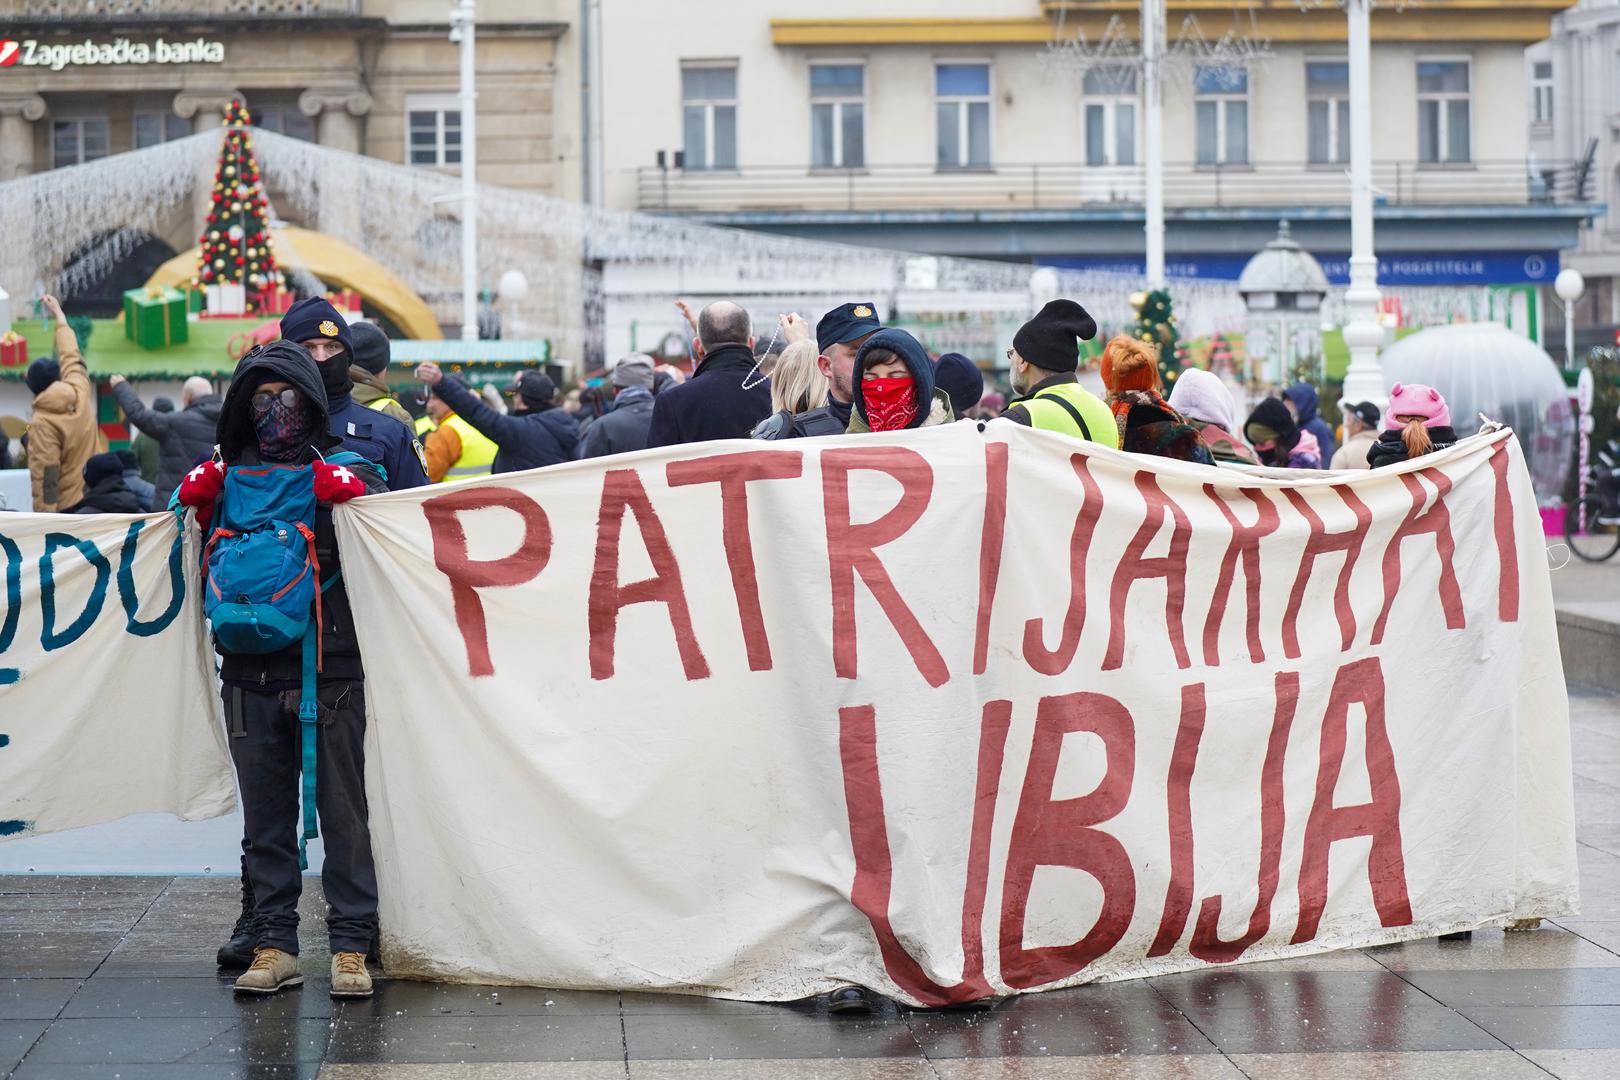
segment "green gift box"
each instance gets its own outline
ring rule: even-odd
[[[187,288],[185,292],[187,303],[187,309],[189,313],[200,313],[206,309],[206,292],[200,288]]]
[[[141,288],[124,292],[125,337],[142,348],[156,350],[188,342],[187,303],[185,296],[177,289]]]

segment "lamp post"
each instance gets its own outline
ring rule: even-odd
[[[476,162],[477,152],[476,127],[475,0],[458,0],[450,15],[450,40],[460,46],[460,77],[462,216],[462,341],[478,340],[477,236],[478,224],[478,204],[476,188]]]
[[[1145,109],[1144,122],[1144,161],[1145,273],[1148,290],[1165,287],[1165,245],[1162,110],[1162,59],[1165,37],[1165,0],[1143,0],[1141,7],[1141,27]]]
[[[1580,299],[1584,291],[1584,279],[1580,272],[1572,268],[1568,268],[1561,271],[1554,280],[1554,291],[1564,304],[1565,340],[1566,351],[1564,366],[1565,370],[1572,370],[1575,365],[1575,355],[1573,309],[1573,304]]]
[[[1351,356],[1342,391],[1347,401],[1372,401],[1382,409],[1387,400],[1378,354],[1384,336],[1376,318],[1380,295],[1377,284],[1377,260],[1374,250],[1371,160],[1370,12],[1373,0],[1345,0],[1347,19],[1350,131],[1351,227],[1350,285],[1346,293],[1347,324],[1342,333]]]

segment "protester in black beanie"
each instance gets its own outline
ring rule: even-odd
[[[1024,324],[1014,335],[1014,349],[1027,362],[1049,371],[1068,372],[1078,368],[1078,339],[1091,340],[1097,333],[1097,323],[1077,302],[1066,299],[1056,299],[1046,304],[1037,315]]]
[[[30,392],[36,396],[60,379],[60,366],[53,357],[41,357],[30,364],[26,371],[25,382]]]
[[[960,353],[944,353],[937,359],[935,369],[935,384],[949,396],[953,411],[958,419],[965,418],[970,410],[978,404],[984,393],[984,378],[982,372],[972,360]]]

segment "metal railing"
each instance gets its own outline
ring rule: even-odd
[[[0,18],[118,20],[196,16],[231,17],[267,17],[354,16],[360,14],[361,0],[0,0]]]
[[[639,208],[646,210],[710,212],[738,211],[1033,210],[1140,206],[1143,201],[1143,167],[1066,164],[999,164],[987,169],[946,169],[928,165],[875,165],[857,169],[809,170],[802,167],[752,167],[727,171],[644,168],[637,170]],[[1375,200],[1390,205],[1521,205],[1583,202],[1591,198],[1591,180],[1582,162],[1537,162],[1515,159],[1437,165],[1410,161],[1375,161],[1372,178]],[[1267,162],[1244,165],[1166,164],[1165,201],[1170,207],[1213,208],[1350,204],[1350,180],[1345,165]]]

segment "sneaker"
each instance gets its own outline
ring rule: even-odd
[[[235,992],[240,993],[271,995],[289,987],[301,985],[304,981],[296,956],[275,948],[259,948],[254,951],[252,965],[235,981]]]
[[[828,996],[827,1010],[829,1014],[846,1015],[869,1015],[872,1009],[871,1001],[865,989],[853,984],[843,984],[833,989]]]
[[[336,952],[332,958],[330,995],[335,998],[369,998],[373,992],[372,979],[366,967],[365,957],[362,952]]]

